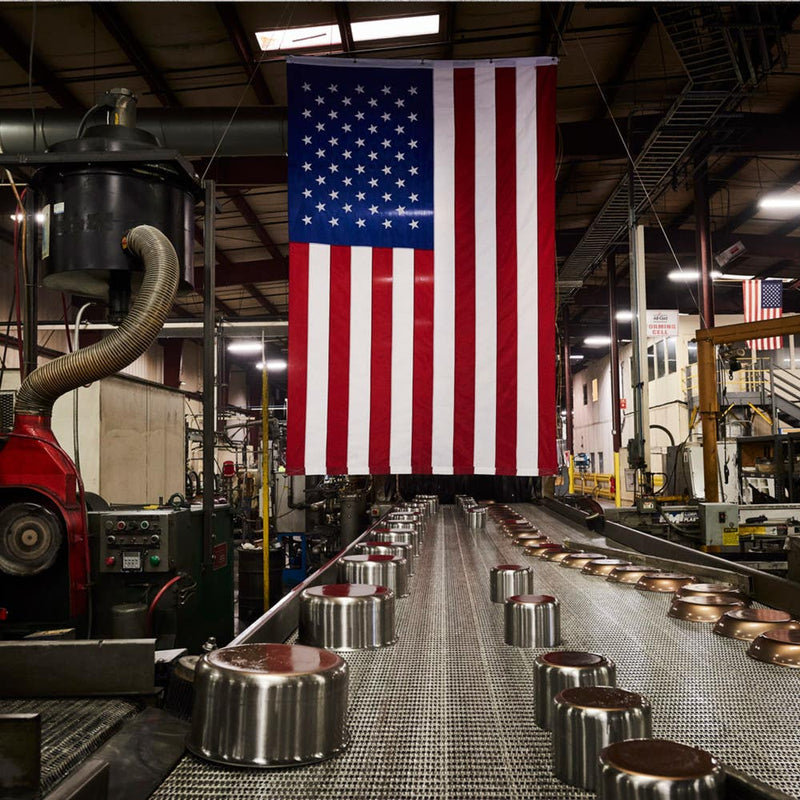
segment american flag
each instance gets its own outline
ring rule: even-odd
[[[287,471],[296,474],[548,474],[556,471],[555,348],[555,58],[484,62],[358,62],[326,58],[291,58],[288,65],[289,133],[290,329]]]
[[[748,280],[742,282],[744,303],[744,317],[746,322],[774,319],[782,317],[782,299],[783,285],[781,280]],[[747,341],[748,346],[754,350],[773,350],[782,348],[782,336]]]

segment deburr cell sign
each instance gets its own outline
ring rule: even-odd
[[[678,332],[678,310],[647,310],[647,318],[646,320],[648,337],[666,337],[677,336]]]

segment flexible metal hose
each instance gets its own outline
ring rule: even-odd
[[[127,248],[144,262],[145,271],[142,286],[130,311],[119,327],[97,343],[60,357],[36,369],[24,380],[17,397],[15,411],[17,415],[51,416],[54,401],[62,395],[82,385],[116,373],[130,364],[145,352],[155,340],[172,306],[177,290],[180,271],[178,259],[174,247],[163,233],[152,226],[143,225],[135,227],[127,236]]]

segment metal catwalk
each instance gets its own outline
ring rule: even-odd
[[[351,668],[350,747],[345,754],[319,765],[276,771],[242,770],[218,767],[187,755],[152,797],[164,800],[235,797],[240,800],[455,798],[587,798],[593,795],[562,785],[551,775],[550,734],[534,726],[532,704],[532,661],[542,650],[520,650],[503,644],[503,607],[488,600],[488,570],[497,563],[525,563],[533,566],[535,591],[556,595],[561,601],[564,648],[594,650],[617,661],[619,686],[645,694],[652,702],[654,735],[703,747],[725,762],[793,796],[800,797],[800,771],[796,768],[800,744],[798,671],[751,661],[745,654],[745,643],[713,636],[710,626],[667,618],[668,596],[616,585],[546,561],[526,557],[489,522],[486,532],[469,532],[451,507],[444,507],[429,528],[410,598],[397,601],[398,643],[390,648],[344,655]],[[536,506],[517,507],[555,541],[575,534],[569,525]]]

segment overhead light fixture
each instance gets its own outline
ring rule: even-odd
[[[288,365],[285,359],[268,359],[266,362],[267,371],[272,372],[285,371]],[[264,362],[262,361],[256,364],[256,368],[260,370],[264,370]]]
[[[440,14],[384,18],[352,22],[350,26],[354,42],[375,41],[390,39],[419,37],[438,34],[440,29]],[[283,51],[337,46],[341,44],[341,34],[338,24],[330,24],[259,31],[255,34],[260,48],[264,51]]]
[[[623,310],[617,312],[615,316],[618,321],[631,321],[633,318],[633,313],[629,310]]]
[[[440,14],[434,14],[370,20],[350,23],[354,42],[433,35],[438,34],[440,27]]]
[[[677,269],[668,273],[668,278],[675,282],[688,282],[697,281],[701,274],[695,269]]]
[[[759,209],[770,210],[791,210],[800,211],[800,193],[788,193],[779,195],[765,195],[759,199],[758,203]]]
[[[572,354],[569,356],[570,360],[579,361],[584,359],[584,355],[580,354]]]
[[[755,275],[740,275],[723,273],[716,271],[712,271],[711,274],[712,279],[716,281],[728,281],[739,282],[753,279]]]
[[[599,336],[590,336],[585,338],[583,342],[585,346],[600,346],[609,345],[611,342],[611,337],[606,336],[597,335]]]
[[[260,354],[262,351],[262,343],[258,341],[242,340],[238,341],[233,341],[229,343],[227,348],[228,352],[236,354]]]

